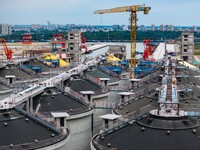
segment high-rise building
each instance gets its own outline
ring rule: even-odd
[[[67,56],[68,54],[70,64],[73,66],[77,66],[80,62],[81,54],[80,56],[81,46],[81,32],[79,31],[68,31],[68,41],[67,39],[68,48],[66,52]]]
[[[160,31],[164,31],[165,30],[164,25],[160,25]]]
[[[122,30],[127,31],[128,30],[128,26],[126,25],[122,25]]]
[[[182,31],[182,28],[178,28],[178,31]]]
[[[151,31],[155,31],[155,24],[152,24],[151,27]]]
[[[0,35],[10,35],[11,33],[11,26],[7,24],[0,24]]]
[[[185,28],[185,29],[186,32],[190,32],[191,29],[189,28]]]
[[[164,28],[165,31],[169,31],[169,25],[165,25]]]
[[[193,26],[193,32],[197,32],[197,26]]]
[[[172,25],[169,26],[169,31],[174,31],[174,26]]]
[[[188,62],[189,63],[193,64],[194,48],[194,33],[188,32],[182,32],[181,38],[182,42],[181,49],[181,57],[183,60]]]

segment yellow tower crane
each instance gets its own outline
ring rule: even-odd
[[[135,68],[136,64],[136,38],[137,22],[137,12],[141,11],[145,14],[149,14],[148,13],[151,8],[152,7],[147,7],[144,5],[134,5],[132,6],[116,7],[116,8],[100,10],[94,11],[94,14],[98,14],[113,13],[126,12],[130,12],[130,79],[132,79],[134,75],[133,70]]]

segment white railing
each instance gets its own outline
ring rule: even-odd
[[[42,92],[45,88],[54,86],[61,82],[62,81],[68,79],[66,78],[70,78],[70,76],[74,74],[74,70],[75,70],[75,74],[80,73],[85,70],[87,69],[89,64],[96,64],[100,62],[100,58],[97,58],[97,60],[95,59],[91,60],[88,62],[86,62],[86,65],[81,64],[81,65],[68,71],[67,73],[65,72],[58,75],[47,80],[34,85],[31,87],[27,89],[16,94],[14,94],[0,101],[0,110],[13,108],[14,107],[19,104],[25,101],[30,97],[31,97],[35,94]]]
[[[127,91],[132,88],[132,85],[130,84],[126,86],[112,86],[108,87],[111,89],[109,90],[118,91]]]
[[[186,84],[182,84],[177,86],[177,90],[191,89],[192,89],[193,85],[192,83],[188,83]]]
[[[78,94],[80,93],[74,91],[70,88],[69,87],[65,87],[65,92],[66,92],[70,95],[85,103],[88,104],[89,104],[89,100],[88,102],[87,98],[85,98],[82,94]]]
[[[85,75],[86,79],[87,79],[92,82],[100,86],[102,86],[100,79],[98,78],[93,77],[87,74]]]
[[[111,102],[93,102],[92,105],[94,108],[104,108],[107,109],[105,108],[111,109],[115,108],[118,104],[119,103]]]
[[[100,82],[99,78],[96,78],[91,76],[87,74],[85,75],[86,79],[87,79],[93,83],[97,84],[98,85],[102,88],[102,92],[104,93],[109,91],[110,87],[109,88],[103,85],[101,81]]]
[[[134,112],[130,112],[132,113],[129,113],[120,117],[116,120],[114,122],[110,122],[109,124],[102,125],[102,126],[97,128],[93,130],[93,135],[102,134],[109,131],[110,130],[114,130],[112,129],[123,127],[123,125],[126,125],[126,123],[135,119],[136,117],[136,113]]]
[[[93,138],[92,140],[93,146],[97,148],[97,149],[104,150],[109,150],[109,148],[102,145],[98,142],[99,139],[100,138],[104,136],[104,134],[111,133],[109,132],[114,132],[114,131],[119,129],[127,125],[128,124],[133,124],[131,123],[135,122],[136,118],[146,113],[147,112],[148,112],[153,109],[156,109],[153,106],[149,105],[146,106],[140,109],[140,113],[139,111],[138,113],[134,111],[125,115],[124,115],[120,117],[116,120],[112,122],[111,122],[108,124],[103,125],[93,130],[93,136],[98,135],[99,135],[99,138],[97,138]]]
[[[119,75],[112,71],[103,66],[100,66],[99,69],[106,72],[107,73],[115,77],[119,77]]]

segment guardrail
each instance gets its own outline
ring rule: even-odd
[[[62,141],[62,140],[66,139],[69,133],[65,134],[61,134],[57,136],[53,137],[52,137],[49,139],[38,141],[33,142],[29,143],[25,143],[16,145],[2,146],[0,146],[0,149],[7,150],[11,149],[14,150],[30,149],[36,149],[43,148],[47,146],[49,146]]]
[[[11,87],[7,82],[5,78],[0,77],[0,83],[7,87]]]
[[[100,82],[99,78],[96,78],[91,76],[87,74],[85,74],[86,79],[87,79],[93,83],[97,85],[101,88],[103,88],[101,89],[105,92],[109,91],[109,88],[104,86],[103,84],[102,86],[101,80]]]
[[[112,86],[108,87],[111,89],[109,90],[116,91],[127,91],[132,88],[132,85],[128,85],[126,86]]]
[[[102,145],[98,143],[99,138],[104,137],[104,135],[108,134],[109,133],[113,132],[120,129],[121,128],[129,124],[133,124],[135,121],[135,120],[151,110],[155,108],[154,107],[150,105],[149,105],[142,108],[141,107],[140,112],[136,112],[134,111],[125,115],[122,116],[116,120],[108,124],[106,124],[93,130],[93,136],[92,143],[95,148],[99,150],[110,150],[109,148]],[[99,137],[98,139],[97,137],[98,135]]]
[[[112,102],[93,102],[92,105],[93,108],[104,108],[107,109],[105,108],[112,109],[118,106],[118,103]]]
[[[193,85],[193,83],[189,83],[185,84],[177,85],[177,90],[191,89],[192,89]]]
[[[42,125],[48,128],[57,134],[61,133],[59,132],[61,131],[59,131],[54,127],[49,124],[43,120],[34,116],[35,115],[30,114],[27,112],[17,107],[15,107],[15,110],[20,113],[28,117]]]
[[[101,81],[97,78],[91,76],[87,74],[85,74],[86,79],[87,79],[93,83],[94,83],[99,86],[102,86]]]
[[[32,76],[36,76],[34,71],[26,67],[22,66],[19,68],[28,74]]]
[[[89,104],[89,101],[86,99],[88,98],[86,98],[82,95],[74,91],[70,88],[69,87],[65,87],[65,92],[67,93],[72,97],[74,97],[82,102],[86,103],[84,104]]]
[[[99,69],[111,75],[111,76],[118,77],[120,76],[114,72],[103,66],[99,66]]]
[[[34,85],[28,89],[25,90],[20,92],[20,93],[13,95],[12,95],[9,97],[0,101],[0,109],[10,109],[26,100],[26,99],[39,92],[42,92],[45,88],[54,86],[61,82],[61,81],[65,80],[71,76],[71,75],[80,73],[86,69],[88,68],[89,64],[95,64],[101,61],[100,56],[99,58],[91,60],[84,65],[82,64],[79,66],[70,70],[67,72],[62,73],[56,76]],[[36,87],[38,88],[33,90],[31,89],[36,88]],[[30,91],[32,92],[27,92]]]
[[[118,119],[114,121],[109,123],[109,124],[102,125],[102,126],[95,129],[94,129],[92,133],[94,134],[92,135],[98,135],[96,134],[103,135],[110,132],[112,129],[113,131],[123,127],[123,126],[127,125],[128,122],[133,120],[136,119],[136,113],[134,112],[127,114],[118,118]]]

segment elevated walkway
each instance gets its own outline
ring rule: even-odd
[[[200,112],[193,111],[192,111],[185,112],[188,114],[185,116],[194,117],[200,117]]]
[[[72,76],[72,75],[81,73],[82,72],[87,69],[88,69],[89,65],[94,64],[96,64],[100,62],[101,58],[95,58],[89,61],[84,64],[79,65],[79,66],[72,69],[66,72],[60,74],[56,76],[39,83],[35,84],[31,87],[27,89],[16,94],[14,94],[0,101],[0,110],[10,109],[22,103],[30,98],[43,92],[45,88],[52,87],[53,87],[61,83]]]

